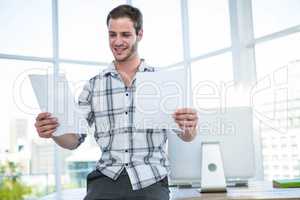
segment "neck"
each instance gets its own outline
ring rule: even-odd
[[[129,59],[125,61],[115,61],[116,69],[119,71],[121,71],[129,74],[134,73],[136,72],[139,65],[141,61],[139,57],[140,56],[136,56],[133,58]]]
[[[121,62],[115,61],[115,65],[118,72],[121,76],[125,85],[129,87],[131,86],[133,78],[138,69],[139,65],[141,61],[139,57],[140,56],[135,56],[134,58],[126,60]]]

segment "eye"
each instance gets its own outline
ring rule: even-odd
[[[116,33],[114,33],[110,32],[109,35],[109,37],[116,37]]]
[[[130,37],[131,35],[132,34],[128,32],[124,32],[123,34],[122,32],[123,37]]]

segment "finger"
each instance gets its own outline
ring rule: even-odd
[[[197,132],[196,133],[195,128],[186,128],[188,129],[183,129],[182,136],[194,136],[192,137],[196,136]]]
[[[175,112],[175,114],[188,114],[186,113],[191,114],[196,114],[197,113],[195,109],[191,108],[179,108],[181,109],[177,109]]]
[[[58,124],[57,119],[58,118],[49,118],[47,119],[41,120],[36,122],[35,125],[35,127],[39,127],[47,125],[51,125]]]
[[[40,137],[45,138],[49,138],[53,136],[53,133],[57,130],[55,129],[51,130],[50,130],[40,133],[40,135],[39,133]]]
[[[39,121],[47,118],[50,117],[51,113],[47,112],[42,112],[41,114],[40,112],[36,118],[36,121]]]
[[[195,125],[199,122],[196,120],[176,120],[175,118],[175,122],[176,122],[181,125],[185,125],[190,126],[191,125]]]
[[[179,126],[180,129],[184,131],[191,132],[191,131],[196,129],[196,127],[189,127],[183,126]]]
[[[41,133],[47,131],[52,130],[58,127],[60,125],[57,124],[55,125],[48,125],[37,128],[39,129],[37,130]]]
[[[196,114],[179,114],[181,115],[176,115],[174,116],[175,120],[191,120],[189,121],[193,120],[197,120],[198,119]]]
[[[192,128],[196,126],[197,122],[193,121],[184,121],[178,120],[176,121],[179,126],[185,128]]]

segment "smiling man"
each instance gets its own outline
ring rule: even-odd
[[[122,5],[113,9],[107,16],[107,24],[109,36],[109,42],[110,48],[114,57],[114,61],[106,69],[96,76],[90,79],[84,88],[79,98],[79,105],[85,113],[88,124],[95,127],[95,131],[94,136],[102,152],[102,155],[96,166],[96,169],[89,174],[87,178],[87,192],[85,200],[107,199],[154,200],[165,200],[169,199],[168,179],[169,167],[168,160],[165,151],[168,130],[146,129],[136,129],[133,124],[135,108],[133,99],[135,90],[135,75],[137,72],[142,73],[152,73],[155,69],[147,65],[144,60],[139,57],[138,50],[138,44],[141,40],[143,36],[143,25],[142,14],[137,8],[127,5]],[[64,148],[71,149],[77,148],[84,140],[85,134],[80,135],[71,133],[56,137],[52,135],[59,125],[57,119],[53,118],[50,113],[40,113],[37,117],[35,126],[40,137],[47,138],[51,138],[59,145]],[[180,108],[173,115],[174,119],[182,130],[178,136],[185,141],[192,141],[196,135],[197,115],[193,109],[187,108]]]

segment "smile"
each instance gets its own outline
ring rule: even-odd
[[[128,48],[114,48],[114,51],[119,54],[120,54],[126,50]]]

